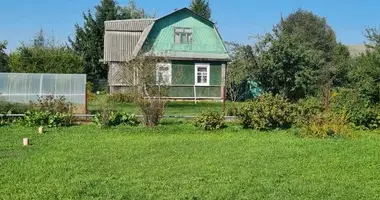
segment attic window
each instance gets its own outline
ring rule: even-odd
[[[192,33],[192,29],[190,28],[184,28],[176,27],[174,30],[175,34],[175,38],[174,39],[176,44],[188,44],[192,43],[192,37],[193,39]]]

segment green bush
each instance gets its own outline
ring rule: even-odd
[[[145,99],[141,99],[137,102],[140,108],[143,117],[144,125],[152,127],[157,126],[162,117],[163,117],[166,105],[166,101],[164,101],[157,99],[153,99],[149,100]]]
[[[215,111],[209,111],[205,112],[202,112],[202,114],[194,119],[194,124],[195,126],[203,129],[208,131],[217,130],[221,129],[225,127],[225,122],[224,124],[225,119],[222,113]]]
[[[119,112],[109,111],[111,112],[105,112],[99,113],[94,116],[93,121],[96,125],[103,127],[117,126],[122,124],[127,125],[134,126],[139,124],[139,121],[138,121],[136,116],[134,115],[130,115],[124,112],[123,113]]]
[[[28,126],[32,127],[37,126],[45,126],[50,128],[55,127],[71,126],[73,123],[73,107],[72,103],[66,101],[65,97],[61,96],[56,96],[52,94],[50,95],[42,96],[38,98],[38,100],[34,102],[30,101],[30,109],[25,114],[25,116],[22,121],[22,124]]]
[[[309,122],[311,118],[318,114],[322,113],[324,110],[323,103],[322,99],[315,97],[308,97],[306,98],[301,100],[295,104],[295,109],[294,120],[297,125],[302,125]]]
[[[46,126],[50,128],[55,127],[59,127],[68,126],[72,125],[72,115],[65,113],[53,113],[49,111],[27,111],[23,120],[23,124],[27,126],[33,127],[38,126]]]
[[[16,117],[2,116],[4,117],[0,117],[0,127],[3,126],[14,124],[21,122],[22,122],[23,118],[24,117]]]
[[[93,88],[94,84],[92,82],[88,81],[87,80],[86,87],[87,97],[88,101],[91,101],[96,100],[96,95],[93,90]]]
[[[0,114],[23,114],[30,108],[29,105],[20,103],[14,103],[2,101],[0,101]]]
[[[244,105],[239,113],[239,118],[242,122],[245,128],[250,128],[258,130],[267,130],[279,128],[285,128],[289,127],[293,123],[294,117],[294,106],[283,97],[279,95],[274,95],[266,93],[261,96],[257,99],[250,102]]]
[[[63,96],[56,96],[52,94],[44,96],[40,96],[37,101],[33,102],[33,101],[30,102],[30,106],[33,111],[37,111],[53,113],[72,113],[74,108],[74,107],[71,102],[67,102],[65,97]]]
[[[340,114],[329,112],[320,113],[315,115],[311,117],[307,123],[305,123],[301,126],[300,135],[301,137],[312,138],[324,138],[337,137],[350,138],[355,136],[350,131],[348,125],[348,116],[342,113]]]
[[[0,117],[0,127],[5,126],[11,124],[11,122],[10,118],[6,117]]]
[[[132,103],[134,99],[134,96],[132,94],[126,93],[113,93],[115,94],[108,95],[107,98],[107,102],[111,102],[124,103]]]
[[[231,104],[228,109],[227,112],[227,116],[238,116],[240,111],[241,111],[241,110],[243,103],[231,103]]]
[[[351,89],[345,89],[341,90],[334,95],[331,102],[331,111],[338,114],[347,113],[348,115],[348,122],[356,127],[371,128],[376,128],[380,125],[377,119],[378,117],[379,110],[377,106],[371,104],[371,101],[365,97],[360,95],[359,91]]]

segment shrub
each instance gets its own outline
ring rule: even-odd
[[[23,123],[24,125],[32,127],[37,126],[46,126],[50,128],[55,127],[69,126],[72,125],[72,115],[65,113],[53,113],[49,111],[27,111],[24,118]]]
[[[10,122],[6,121],[8,120],[3,117],[0,117],[0,127],[3,126],[10,124],[8,123]]]
[[[23,124],[27,126],[46,126],[50,128],[55,127],[69,126],[72,125],[73,119],[73,107],[72,103],[66,101],[65,97],[61,96],[56,96],[52,94],[50,95],[42,96],[38,98],[38,100],[34,102],[30,101],[30,107],[31,109],[26,112],[23,120]]]
[[[227,111],[227,115],[230,116],[238,116],[240,111],[242,108],[242,104],[235,103],[231,103],[231,104],[228,109]]]
[[[29,105],[20,103],[14,103],[2,101],[0,101],[0,114],[12,114],[10,113],[18,114],[22,114],[26,112],[29,108]]]
[[[245,128],[250,128],[258,130],[267,130],[279,128],[287,128],[292,124],[293,120],[293,113],[294,109],[292,104],[283,97],[279,95],[274,95],[266,93],[259,97],[259,98],[244,105],[239,115],[239,117],[243,124]]]
[[[376,104],[378,105],[373,105],[371,108],[372,118],[370,123],[369,126],[370,129],[376,129],[380,128],[380,105]]]
[[[112,94],[107,97],[107,101],[109,102],[126,103],[132,103],[134,99],[134,96],[132,94],[124,93],[115,93],[113,94]]]
[[[93,122],[97,125],[104,127],[117,126],[122,124],[127,125],[134,126],[139,124],[139,123],[136,116],[134,115],[130,115],[126,113],[116,112],[111,111],[106,113],[105,112],[96,114],[93,119]]]
[[[194,124],[195,126],[203,129],[209,131],[221,129],[225,127],[224,120],[225,122],[225,119],[222,113],[215,111],[208,111],[206,112],[202,112],[202,114],[194,119]]]
[[[348,116],[344,114],[338,114],[329,112],[321,113],[315,115],[310,118],[310,120],[301,127],[300,135],[303,137],[321,138],[338,137],[345,137],[349,138],[355,136],[349,131],[348,124]]]
[[[96,96],[93,92],[93,88],[94,84],[92,82],[88,81],[87,82],[86,84],[87,98],[90,102],[91,101],[96,99]]]
[[[153,127],[157,125],[164,114],[166,103],[166,101],[164,101],[157,99],[145,100],[147,99],[141,99],[138,103],[139,106],[141,110],[141,112],[143,116],[144,125]]]
[[[12,117],[7,117],[3,116],[2,118],[0,115],[0,127],[4,126],[9,125],[12,123],[16,123],[19,119],[20,118]]]
[[[372,128],[377,127],[378,110],[376,106],[371,105],[370,99],[360,95],[360,94],[357,90],[349,89],[345,89],[338,92],[336,96],[332,98],[331,107],[331,111],[338,114],[347,113],[348,115],[348,122],[357,127]]]
[[[55,113],[72,113],[74,107],[73,107],[72,103],[66,101],[66,98],[63,96],[56,96],[52,94],[48,95],[39,97],[37,101],[33,102],[31,100],[30,104],[30,108],[31,107],[33,111],[37,111]]]
[[[322,99],[315,97],[308,97],[304,99],[301,99],[295,106],[295,113],[294,120],[297,125],[302,125],[309,122],[311,118],[318,114],[322,113],[324,110],[323,103]]]

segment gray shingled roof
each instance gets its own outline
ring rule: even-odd
[[[154,19],[132,19],[130,20],[122,20],[106,21],[105,24],[105,30],[108,31],[128,31],[132,32],[134,31],[141,32],[156,20]]]
[[[104,61],[107,62],[113,61],[118,62],[122,62],[131,60],[138,53],[139,49],[135,49],[143,45],[142,37],[148,34],[155,20],[156,19],[133,19],[131,20],[126,20],[106,21],[105,24],[104,50]]]

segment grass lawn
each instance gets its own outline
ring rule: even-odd
[[[216,110],[222,112],[223,110],[223,106],[222,102],[199,102],[196,104],[193,102],[168,102],[167,107],[165,111],[165,115],[178,116],[195,116],[199,114],[203,111],[212,110]],[[110,108],[115,110],[129,112],[127,113],[132,113],[136,114],[139,113],[139,108],[137,105],[130,103],[112,103],[112,102],[108,104]],[[89,111],[93,113],[95,113],[100,109],[99,102],[95,101],[90,101],[88,107],[89,105]],[[231,103],[227,103],[226,106],[226,111],[228,107],[228,105]]]
[[[186,124],[167,124],[154,129],[139,127],[124,127],[102,130],[94,126],[78,126],[60,129],[49,129],[47,133],[38,136],[35,129],[19,127],[0,127],[0,199],[152,199],[365,199],[380,199],[380,135],[375,133],[362,133],[359,139],[346,140],[342,139],[301,139],[286,131],[263,133],[232,127],[213,133],[206,133]],[[31,138],[32,147],[21,147],[23,137]]]

